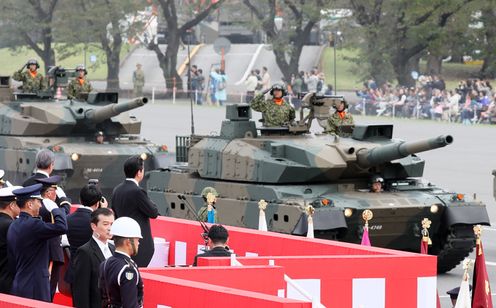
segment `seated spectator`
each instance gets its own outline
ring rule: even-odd
[[[208,233],[208,242],[209,250],[203,253],[196,255],[194,261],[193,266],[197,266],[197,259],[200,257],[224,257],[232,255],[227,246],[228,240],[229,235],[227,229],[221,225],[212,225]]]

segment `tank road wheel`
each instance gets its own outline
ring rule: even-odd
[[[437,264],[438,274],[447,272],[454,268],[470,254],[475,246],[475,237],[472,225],[452,225],[443,236],[441,234],[438,239],[438,245],[433,246],[431,251],[433,254],[437,254],[438,258],[438,266]]]

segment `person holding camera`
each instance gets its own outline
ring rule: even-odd
[[[45,80],[42,74],[38,72],[40,65],[36,59],[30,59],[21,69],[17,71],[12,75],[12,79],[22,82],[22,93],[35,93],[45,89]],[[25,67],[28,69],[24,71]]]
[[[77,209],[74,213],[70,214],[67,218],[68,229],[67,233],[67,237],[69,244],[69,249],[71,257],[71,262],[64,278],[67,283],[72,284],[74,280],[73,273],[74,260],[76,259],[78,248],[88,242],[92,237],[93,231],[91,227],[91,213],[100,208],[108,208],[108,203],[94,180],[90,180],[90,183],[83,187],[80,192],[80,202],[82,206]]]
[[[90,240],[93,233],[90,225],[91,221],[91,213],[99,208],[108,208],[108,203],[97,185],[92,182],[83,187],[80,192],[80,202],[82,206],[78,208],[75,212],[71,214],[67,217],[68,227],[67,237],[69,242],[72,259],[74,259],[77,253],[78,248]]]

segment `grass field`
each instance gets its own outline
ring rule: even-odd
[[[32,50],[28,48],[23,48],[14,51],[7,48],[0,48],[0,75],[10,75],[24,65],[26,61],[32,58],[37,59],[40,63],[42,72],[44,72],[43,64],[39,56]],[[86,55],[86,61],[87,67],[91,80],[103,80],[106,78],[107,70],[105,53],[94,46],[89,46]],[[84,44],[77,44],[70,49],[75,54],[61,61],[58,60],[56,50],[56,64],[68,68],[74,68],[79,64],[84,64]],[[121,62],[131,49],[131,45],[124,45],[121,51]],[[96,55],[96,63],[92,64],[90,61],[90,55]]]
[[[347,58],[356,56],[357,52],[349,49],[336,49],[337,67],[336,66],[337,77],[337,88],[338,92],[344,90],[354,90],[362,88],[361,76],[357,76],[352,72],[355,64],[344,59]],[[442,75],[445,80],[448,89],[454,89],[460,80],[474,77],[480,69],[480,65],[469,65],[458,63],[444,63]],[[322,54],[322,67],[326,77],[326,82],[334,85],[334,52],[333,48],[327,47]],[[425,62],[420,62],[420,69],[421,71],[425,70]]]

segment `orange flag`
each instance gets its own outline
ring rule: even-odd
[[[472,308],[493,308],[492,300],[491,295],[491,290],[488,277],[482,243],[480,238],[482,227],[478,225],[474,227],[474,232],[476,235],[476,256],[473,275],[472,302]]]

